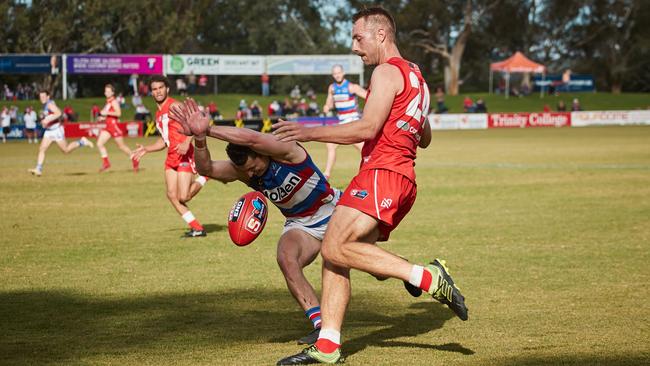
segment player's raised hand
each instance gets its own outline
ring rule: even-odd
[[[200,110],[198,105],[195,100],[191,98],[187,98],[184,102],[185,108],[188,115],[187,119],[187,123],[193,135],[198,136],[205,136],[210,126],[210,118],[208,114],[204,111]]]
[[[307,127],[303,126],[302,124],[295,122],[291,122],[280,119],[271,127],[275,130],[273,133],[278,140],[283,142],[294,141],[299,141],[301,142],[310,141]]]
[[[183,103],[178,102],[174,102],[170,107],[169,112],[169,116],[174,120],[178,121],[181,126],[180,132],[187,136],[191,136],[192,132],[190,128],[188,120],[189,118],[189,114],[186,107]]]

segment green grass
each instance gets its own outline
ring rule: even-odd
[[[448,260],[452,274],[467,298],[471,320],[460,322],[448,309],[426,298],[409,298],[399,281],[379,282],[365,273],[353,272],[353,295],[342,336],[349,365],[629,365],[650,363],[650,265],[650,127],[610,127],[604,128],[527,129],[435,132],[431,148],[420,151],[417,166],[419,196],[415,206],[384,247],[421,263],[439,256]],[[185,226],[166,200],[163,179],[163,153],[145,156],[141,174],[129,172],[129,161],[110,143],[114,171],[98,175],[100,161],[96,150],[82,149],[66,157],[54,148],[48,152],[43,178],[27,175],[36,157],[36,146],[14,141],[0,146],[0,278],[0,365],[268,365],[300,349],[294,341],[309,330],[308,322],[288,292],[275,260],[275,246],[283,221],[277,209],[272,209],[266,229],[257,241],[243,249],[230,243],[225,225],[228,212],[236,198],[248,190],[242,185],[210,182],[189,206],[209,230],[208,238],[180,239]],[[332,184],[343,188],[354,174],[358,163],[353,147],[342,147]],[[325,164],[325,147],[312,142],[306,145],[318,164]],[[308,278],[320,289],[320,259],[306,270]],[[214,158],[224,157],[222,142],[211,143]]]
[[[447,96],[445,101],[451,113],[462,113],[463,98],[468,95],[474,100],[480,97],[484,98],[489,112],[541,112],[546,104],[554,111],[559,100],[563,100],[569,109],[573,98],[579,98],[584,110],[630,110],[650,108],[650,93],[630,93],[617,95],[608,93],[588,93],[562,94],[558,96],[546,96],[542,99],[536,94],[526,97],[505,99],[504,96],[490,95],[483,93],[475,93],[456,96]],[[234,119],[240,99],[244,99],[250,104],[254,99],[259,101],[265,116],[268,104],[275,99],[283,101],[286,96],[280,95],[265,97],[249,94],[217,94],[194,97],[206,106],[211,100],[217,104],[225,119]],[[57,100],[57,104],[61,108],[69,103],[78,114],[81,120],[89,121],[91,107],[95,104],[101,108],[105,102],[105,98],[82,98],[68,101]],[[17,105],[22,112],[26,106],[30,105],[40,110],[40,103],[36,101],[20,101],[12,103],[0,101],[0,107],[7,105]],[[132,119],[135,112],[131,102],[131,97],[127,97],[128,108],[123,111],[123,120]],[[148,109],[154,113],[156,109],[154,101],[151,97],[145,97],[143,100]],[[317,96],[320,107],[324,104],[326,95],[320,92]],[[181,100],[183,97],[175,96]],[[432,106],[435,110],[435,102]]]

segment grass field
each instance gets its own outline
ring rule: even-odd
[[[435,132],[431,148],[420,151],[417,166],[419,196],[415,206],[385,246],[421,264],[438,256],[447,259],[453,275],[466,297],[471,319],[461,322],[448,309],[426,298],[411,299],[397,280],[379,282],[365,273],[353,272],[353,294],[342,338],[349,365],[648,365],[650,360],[650,127],[613,127],[607,128],[527,129]],[[0,365],[269,365],[300,349],[294,341],[309,330],[308,322],[288,292],[275,261],[275,246],[283,221],[275,208],[261,237],[247,248],[231,245],[225,225],[229,206],[247,189],[242,185],[210,182],[189,206],[208,227],[208,238],[180,239],[185,226],[165,199],[162,166],[164,153],[145,156],[140,174],[129,172],[129,161],[110,145],[114,171],[98,175],[100,161],[96,150],[83,149],[65,157],[53,147],[48,154],[43,177],[35,178],[25,172],[35,164],[37,146],[13,141],[0,146],[0,276]],[[357,155],[351,147],[341,148],[333,184],[343,188],[356,171]],[[306,145],[318,164],[325,164],[325,147],[314,143]],[[320,259],[306,270],[319,290]],[[212,143],[213,158],[225,156],[221,142]]]
[[[570,110],[572,98],[579,98],[584,110],[629,110],[650,108],[650,93],[631,93],[615,95],[608,93],[586,93],[564,94],[557,96],[546,96],[541,99],[537,93],[526,97],[505,99],[504,96],[484,93],[473,93],[456,96],[447,96],[445,101],[451,113],[463,113],[463,98],[468,96],[475,100],[480,97],[484,98],[489,112],[541,112],[546,104],[554,111],[559,100],[563,100]],[[215,95],[195,96],[195,98],[205,105],[212,100],[217,104],[225,119],[234,119],[240,99],[244,99],[250,104],[254,99],[259,101],[265,115],[268,104],[275,99],[283,101],[286,96],[282,95],[263,97],[259,95],[243,94],[219,94]],[[78,114],[80,119],[86,121],[90,120],[90,110],[93,104],[97,104],[101,108],[105,102],[105,98],[82,98],[68,101],[57,100],[57,105],[62,108],[66,105],[71,105]],[[0,107],[7,105],[17,105],[22,112],[26,106],[30,105],[40,110],[40,104],[36,101],[20,101],[13,103],[0,100]],[[123,120],[128,120],[133,118],[135,112],[131,102],[131,97],[127,97],[128,108],[123,111]],[[143,102],[153,114],[156,109],[154,101],[151,97],[144,97]],[[324,104],[326,95],[322,92],[317,95],[320,107]],[[431,108],[435,108],[434,102]]]

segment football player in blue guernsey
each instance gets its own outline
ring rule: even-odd
[[[321,322],[319,299],[313,287],[303,274],[303,268],[312,263],[319,253],[324,234],[340,194],[338,190],[332,188],[304,148],[296,142],[280,142],[271,134],[264,134],[250,129],[209,125],[210,120],[209,115],[199,110],[195,101],[189,98],[183,105],[172,107],[171,113],[173,118],[181,123],[185,134],[194,137],[194,157],[197,170],[200,174],[225,183],[239,181],[264,194],[272,203],[276,205],[287,219],[277,247],[277,261],[285,279],[290,292],[305,312],[307,318],[312,322],[313,330],[307,335],[298,340],[298,344],[312,344],[317,340]],[[212,160],[206,142],[208,136],[229,142],[226,149],[229,160]]]
[[[332,109],[336,110],[337,116],[340,124],[345,124],[359,120],[361,117],[357,100],[357,96],[361,98],[365,99],[368,91],[361,86],[351,82],[345,78],[343,66],[338,64],[333,66],[332,71],[332,77],[335,82],[329,85],[327,98],[323,110],[325,113],[329,113]],[[324,175],[329,179],[336,160],[336,149],[339,145],[332,143],[326,143],[328,154]],[[363,143],[361,142],[354,145],[360,153]]]

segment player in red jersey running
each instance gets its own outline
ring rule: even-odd
[[[115,87],[111,84],[106,84],[104,94],[106,97],[106,104],[100,112],[98,119],[99,122],[103,122],[107,125],[100,133],[97,139],[97,145],[102,161],[102,166],[100,172],[107,171],[111,166],[105,144],[112,137],[118,146],[127,156],[132,157],[132,150],[124,143],[123,134],[118,125],[119,119],[121,115],[121,108],[119,103],[115,97]],[[131,159],[134,172],[137,172],[139,163],[136,159]]]
[[[150,89],[158,108],[156,115],[156,126],[161,136],[155,143],[147,146],[138,145],[131,158],[137,161],[146,153],[159,151],[167,147],[167,157],[165,163],[165,177],[168,199],[186,223],[190,226],[190,230],[185,233],[185,237],[194,237],[207,236],[203,227],[188,208],[187,204],[201,189],[206,182],[206,178],[202,176],[193,181],[193,177],[196,173],[194,161],[194,150],[191,144],[192,139],[179,132],[182,128],[179,122],[169,116],[170,107],[176,103],[180,103],[169,97],[169,81],[165,76],[156,75],[150,79]]]
[[[364,8],[354,16],[352,52],[360,56],[365,65],[377,65],[373,72],[362,118],[356,122],[342,125],[307,128],[299,124],[282,121],[275,125],[277,138],[282,141],[314,141],[350,144],[364,141],[360,171],[350,184],[340,200],[329,224],[322,244],[323,268],[321,309],[322,329],[315,345],[279,361],[279,365],[322,363],[334,363],[340,361],[340,333],[351,290],[349,275],[352,268],[370,273],[378,277],[402,279],[413,290],[427,291],[435,299],[447,305],[463,320],[468,319],[463,297],[446,270],[444,262],[437,259],[427,266],[415,265],[375,245],[376,241],[384,241],[412,207],[416,194],[414,163],[417,147],[427,148],[431,140],[431,131],[427,121],[429,102],[428,88],[417,66],[401,57],[395,42],[395,24],[391,15],[381,7]]]

